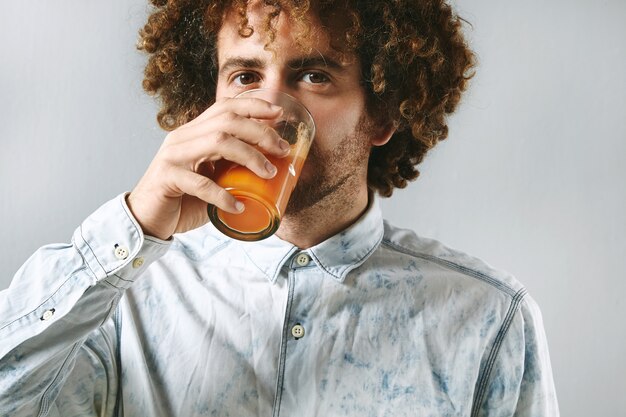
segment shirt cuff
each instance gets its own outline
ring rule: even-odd
[[[74,233],[73,238],[73,243],[81,254],[87,266],[98,281],[105,280],[116,287],[124,289],[129,287],[140,274],[154,261],[163,255],[169,248],[172,239],[166,241],[153,237],[145,235],[126,203],[127,192],[106,203],[88,217]]]

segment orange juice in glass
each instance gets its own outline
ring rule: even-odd
[[[254,89],[242,93],[236,97],[257,97],[283,107],[282,117],[271,121],[271,125],[290,145],[291,149],[286,157],[280,158],[269,155],[265,155],[277,169],[277,173],[271,180],[259,177],[247,168],[226,160],[216,161],[213,176],[214,181],[229,192],[245,205],[244,213],[236,214],[225,212],[213,205],[208,206],[209,218],[218,230],[230,237],[246,241],[257,241],[271,236],[278,228],[292,191],[299,177],[315,133],[315,124],[308,110],[294,98],[279,91],[263,89]]]

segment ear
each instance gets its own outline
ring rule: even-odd
[[[390,122],[389,123],[373,129],[373,135],[370,140],[371,146],[382,146],[386,144],[391,138],[396,131],[397,127],[396,123]]]

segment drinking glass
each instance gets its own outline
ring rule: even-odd
[[[309,111],[293,97],[280,91],[265,89],[254,89],[243,92],[235,97],[255,97],[283,107],[283,114],[279,118],[266,121],[278,134],[290,144],[289,155],[281,158],[266,154],[267,159],[277,168],[277,174],[271,179],[261,178],[247,168],[226,160],[216,161],[213,180],[245,205],[245,210],[241,213],[235,214],[226,212],[209,203],[208,210],[209,218],[216,228],[229,237],[245,241],[255,241],[264,239],[275,233],[279,226],[290,196],[299,177],[315,133],[315,124]]]

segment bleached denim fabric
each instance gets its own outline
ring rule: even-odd
[[[0,416],[139,416],[143,417],[246,416],[306,417],[311,416],[558,416],[558,411],[546,341],[539,310],[522,285],[509,275],[495,270],[479,260],[384,222],[376,201],[355,225],[305,252],[275,237],[256,243],[243,243],[225,238],[208,225],[165,242],[144,235],[120,196],[101,207],[76,230],[72,244],[46,246],[34,254],[19,271],[8,289],[0,293]]]

